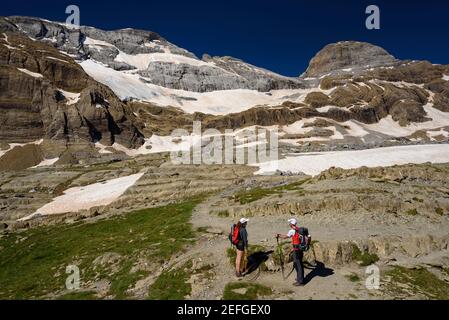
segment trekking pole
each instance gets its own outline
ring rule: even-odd
[[[277,235],[276,238],[277,245],[277,249],[279,253],[279,255],[281,270],[283,279],[285,280],[284,264],[283,259],[283,255],[282,250],[279,243],[279,235]]]
[[[295,269],[293,264],[292,269],[287,276],[285,276],[284,259],[282,247],[279,242],[279,236],[276,236],[277,246],[277,248],[279,252],[279,257],[280,261],[281,269],[283,280],[286,280],[293,272]]]

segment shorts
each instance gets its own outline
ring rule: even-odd
[[[244,246],[243,242],[239,242],[236,246],[236,249],[240,251],[244,251],[245,250],[245,246]]]

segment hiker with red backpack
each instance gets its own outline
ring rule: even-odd
[[[290,229],[287,235],[278,234],[274,235],[278,238],[286,239],[290,238],[292,239],[294,267],[297,273],[296,282],[292,285],[297,286],[305,286],[304,278],[303,253],[308,250],[311,241],[311,237],[308,233],[308,229],[303,227],[298,227],[296,219],[293,218],[288,220],[290,227]]]
[[[246,226],[249,220],[245,218],[241,218],[238,223],[233,225],[231,228],[231,232],[229,236],[229,241],[230,239],[232,245],[236,247],[237,251],[236,262],[235,261],[236,271],[236,277],[242,277],[246,267],[244,262],[245,258],[244,259],[245,252],[248,248],[248,236]],[[243,260],[243,265],[241,264]]]

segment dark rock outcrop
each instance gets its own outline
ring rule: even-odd
[[[143,142],[143,135],[139,132],[140,125],[130,109],[116,97],[114,93],[107,87],[91,79],[75,61],[52,46],[43,42],[33,41],[16,30],[4,32],[0,42],[0,140],[7,142],[29,142],[44,138],[66,141],[67,144],[83,141],[90,142],[100,141],[107,145],[117,142],[131,148],[140,146]],[[1,30],[10,29],[14,27],[11,23],[0,20]]]

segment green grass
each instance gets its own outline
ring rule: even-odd
[[[394,268],[386,272],[386,275],[390,277],[390,282],[385,285],[387,290],[391,293],[399,297],[402,296],[410,296],[410,294],[420,294],[429,299],[436,300],[449,300],[449,284],[446,282],[440,279],[433,273],[426,269],[409,269],[399,266],[395,266]]]
[[[297,181],[297,182],[285,185],[272,188],[262,188],[258,187],[250,190],[243,190],[234,194],[232,198],[237,202],[241,204],[247,204],[272,195],[281,195],[285,192],[290,191],[296,191],[302,195],[304,191],[301,187],[308,179]]]
[[[149,294],[148,298],[151,300],[183,300],[186,296],[190,294],[192,289],[191,284],[186,282],[189,280],[191,274],[188,269],[189,269],[190,265],[186,265],[179,269],[164,272],[160,275],[149,289]]]
[[[115,299],[119,299],[122,300],[127,298],[126,291],[139,280],[143,278],[148,275],[148,272],[140,271],[132,273],[130,272],[132,267],[132,263],[128,259],[124,264],[118,273],[114,274],[114,280],[111,285],[110,290]]]
[[[415,216],[418,215],[418,212],[416,208],[414,209],[410,209],[406,211],[406,214],[411,216]]]
[[[66,276],[65,269],[67,265],[76,264],[80,269],[81,289],[86,289],[84,285],[100,279],[109,279],[111,283],[111,293],[117,298],[126,298],[126,290],[145,274],[141,273],[131,274],[130,270],[132,266],[142,254],[153,263],[162,263],[194,241],[194,233],[189,222],[192,210],[201,199],[194,199],[177,204],[137,211],[121,216],[92,223],[80,223],[36,228],[20,233],[10,234],[0,239],[0,276],[0,299],[34,299],[64,291]],[[106,270],[94,269],[93,260],[106,252],[113,252],[122,256],[117,274],[111,274]]]
[[[148,299],[153,300],[181,300],[186,298],[186,296],[190,294],[192,289],[191,284],[187,282],[190,278],[192,274],[201,274],[203,278],[211,280],[214,275],[213,269],[213,265],[205,264],[199,268],[193,269],[193,264],[191,260],[178,269],[163,272],[149,288],[149,292]]]
[[[353,244],[352,247],[352,256],[353,260],[357,261],[361,266],[368,266],[373,264],[378,261],[379,261],[379,257],[375,254],[370,254],[370,253],[366,251],[362,252],[361,251],[357,246],[358,245]]]
[[[443,267],[442,270],[442,272],[446,274],[448,277],[449,275],[449,267]]]
[[[229,283],[225,286],[223,296],[223,300],[255,300],[261,297],[265,296],[269,296],[273,294],[273,292],[271,288],[256,283],[234,282],[233,283]],[[246,289],[246,293],[240,293],[233,291],[240,289]]]
[[[358,282],[360,281],[360,277],[356,274],[354,273],[350,273],[352,274],[346,275],[345,276],[349,281],[354,282]]]

